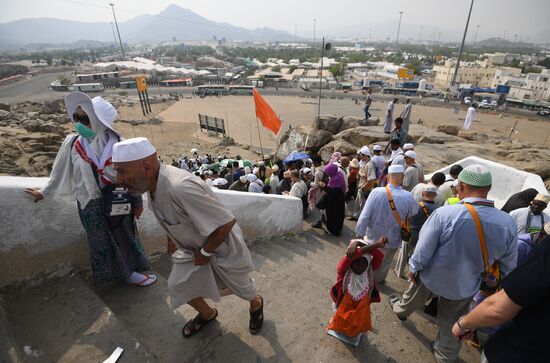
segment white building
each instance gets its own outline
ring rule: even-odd
[[[504,75],[498,78],[495,77],[495,85],[506,85],[510,86],[510,91],[507,97],[508,99],[542,101],[550,101],[550,69],[545,69],[540,73],[535,73],[512,75]]]

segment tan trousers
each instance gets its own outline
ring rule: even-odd
[[[383,252],[384,258],[380,268],[375,271],[374,274],[375,283],[378,284],[382,283],[386,278],[388,273],[394,257],[398,249],[380,248],[378,249]]]
[[[467,313],[472,297],[460,300],[450,300],[439,296],[438,301],[438,310],[437,317],[439,328],[434,347],[434,356],[439,363],[446,363],[455,362],[458,357],[461,345],[460,341],[452,334],[452,327],[459,317]],[[426,301],[437,296],[432,292],[418,278],[418,284],[411,283],[400,300],[393,305],[393,310],[400,318],[406,318],[416,310],[423,308]]]

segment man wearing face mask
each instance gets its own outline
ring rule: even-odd
[[[73,121],[77,135],[68,135],[61,146],[54,162],[49,181],[44,188],[28,188],[24,191],[31,195],[36,202],[49,197],[75,195],[80,218],[86,232],[90,251],[90,260],[95,284],[113,280],[121,280],[127,283],[142,286],[148,286],[156,281],[156,276],[139,273],[149,268],[148,259],[136,233],[135,218],[139,218],[143,210],[141,196],[132,196],[115,189],[116,172],[113,168],[111,161],[113,145],[122,138],[112,127],[114,120],[119,116],[113,106],[101,97],[91,98],[82,92],[71,92],[65,98],[65,103],[68,114]]]

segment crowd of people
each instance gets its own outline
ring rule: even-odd
[[[423,310],[436,316],[439,330],[431,348],[438,363],[457,361],[461,339],[485,348],[481,358],[493,362],[550,362],[549,340],[550,310],[550,215],[545,213],[550,197],[533,189],[517,192],[499,211],[487,197],[493,183],[491,172],[483,165],[452,165],[448,174],[434,173],[427,181],[413,144],[407,142],[407,133],[402,118],[395,119],[386,148],[379,144],[362,146],[354,155],[343,155],[337,150],[325,163],[319,155],[286,163],[267,159],[247,165],[238,157],[220,168],[225,157],[199,156],[198,150],[192,150],[192,158],[184,157],[168,166],[161,162],[153,145],[145,137],[122,140],[112,125],[118,114],[113,106],[100,97],[91,98],[81,92],[72,92],[64,100],[78,135],[68,135],[57,156],[47,185],[43,188],[26,188],[35,201],[62,195],[75,195],[79,215],[87,235],[94,282],[116,280],[142,287],[156,283],[157,277],[144,273],[150,267],[135,225],[143,210],[141,195],[147,193],[150,208],[167,235],[167,246],[174,262],[167,284],[172,308],[189,303],[198,313],[182,327],[182,333],[187,339],[216,319],[219,313],[205,299],[218,302],[224,288],[249,303],[249,332],[257,334],[263,326],[264,300],[250,275],[254,265],[236,219],[219,200],[213,189],[225,189],[240,192],[287,195],[302,200],[304,219],[309,218],[312,226],[337,236],[342,234],[345,218],[356,222],[355,233],[338,265],[336,283],[330,290],[334,312],[326,332],[352,345],[358,345],[362,335],[372,328],[369,304],[382,301],[377,288],[384,284],[392,268],[396,275],[411,281],[405,292],[389,296],[389,304],[398,319],[405,320],[415,311]]]

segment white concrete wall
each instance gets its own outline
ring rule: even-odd
[[[81,224],[74,198],[49,198],[34,204],[30,196],[23,192],[25,187],[43,187],[48,178],[13,177],[1,176],[0,181],[0,286],[39,273],[54,269],[60,265],[69,264],[86,267],[88,263],[88,250],[85,232]],[[243,231],[247,242],[259,239],[263,239],[288,233],[297,233],[303,231],[302,210],[302,202],[297,198],[291,197],[215,190],[220,199],[234,215]],[[165,248],[166,242],[165,234],[146,205],[143,215],[138,222],[140,237],[148,253],[154,252]]]
[[[448,174],[451,166],[459,164],[463,167],[475,164],[485,165],[491,171],[493,184],[489,194],[489,199],[495,200],[495,206],[501,208],[510,196],[516,193],[529,188],[533,188],[537,190],[541,193],[548,194],[547,190],[541,177],[536,174],[525,172],[503,164],[473,156],[471,156],[458,161],[446,167],[436,171]],[[432,174],[425,177],[429,179]]]

